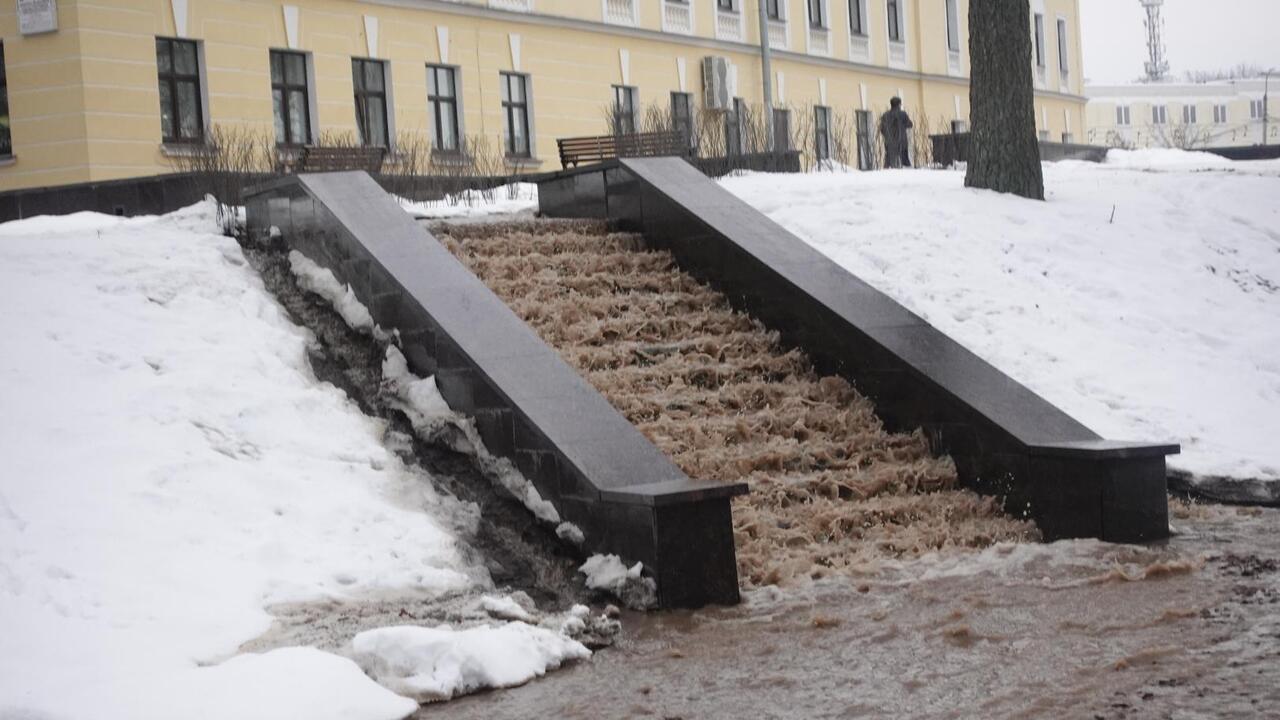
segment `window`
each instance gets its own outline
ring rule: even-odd
[[[156,45],[162,132],[162,140],[167,143],[198,143],[203,141],[204,134],[197,46],[193,41],[157,38]]]
[[[1261,120],[1264,116],[1264,104],[1262,100],[1250,100],[1250,117],[1254,120]]]
[[[1057,27],[1058,57],[1060,72],[1064,75],[1069,74],[1069,62],[1067,24],[1066,20],[1062,18],[1057,18]]]
[[[962,134],[968,132],[967,122],[963,120],[953,120],[950,124],[952,134]]]
[[[528,105],[528,78],[523,74],[500,72],[501,96],[505,130],[505,152],[507,156],[526,158],[531,156],[530,132]]]
[[[1228,106],[1225,104],[1215,104],[1214,109],[1214,122],[1217,124],[1224,124],[1228,122]]]
[[[448,66],[427,65],[428,83],[428,111],[433,124],[433,150],[440,152],[458,152],[460,148],[460,135],[457,90],[457,76],[456,69]]]
[[[949,51],[954,52],[960,52],[959,18],[956,0],[946,0],[945,6],[947,35],[947,46]]]
[[[1131,110],[1130,106],[1116,106],[1116,124],[1119,126],[1131,126]]]
[[[887,0],[887,9],[888,35],[890,42],[903,42],[902,28],[901,0]]]
[[[12,156],[13,152],[9,108],[7,94],[7,72],[5,64],[3,43],[0,43],[0,156]]]
[[[765,0],[766,4],[766,14],[769,20],[782,20],[782,5],[786,0]]]
[[[871,133],[871,112],[864,110],[857,110],[855,114],[855,126],[858,149],[858,169],[863,170],[873,170],[873,149]]]
[[[671,118],[673,130],[680,133],[689,147],[693,147],[693,129],[692,102],[691,94],[680,92],[671,92]]]
[[[1164,106],[1152,106],[1152,122],[1156,125],[1163,125],[1167,124],[1167,108]]]
[[[731,12],[735,11],[734,0],[717,0],[717,5],[718,9],[722,11]]]
[[[810,26],[816,29],[825,29],[827,25],[824,10],[824,4],[825,0],[807,0],[809,16]]]
[[[1183,123],[1186,125],[1195,125],[1197,122],[1197,109],[1195,105],[1183,105]]]
[[[865,9],[863,5],[864,0],[849,0],[849,8],[850,28],[851,34],[862,36],[866,35]]]
[[[773,111],[773,150],[780,153],[790,150],[790,112],[785,109],[775,108]]]
[[[388,113],[384,62],[376,60],[352,59],[352,69],[357,128],[360,141],[364,146],[375,147],[388,147]]]
[[[274,119],[276,142],[282,145],[304,145],[311,142],[310,105],[305,54],[272,50],[270,54],[270,69],[274,110]]]
[[[627,135],[636,133],[637,118],[638,92],[637,88],[630,86],[613,85],[614,94],[613,115],[614,135]]]
[[[816,106],[815,111],[815,158],[820,162],[830,159],[830,111],[828,107]]]
[[[1070,132],[1064,132],[1061,137],[1062,137],[1061,143],[1065,144],[1072,144],[1074,141],[1074,135]]]
[[[1042,130],[1038,132],[1038,137],[1039,141],[1044,142],[1048,142],[1050,139],[1050,130]]]
[[[1044,48],[1045,42],[1045,37],[1044,18],[1043,14],[1037,13],[1034,15],[1035,51],[1036,65],[1041,68],[1046,67],[1046,61]]]
[[[746,109],[744,101],[740,98],[733,98],[733,110],[725,114],[725,156],[736,156],[742,152],[742,129],[745,119]]]

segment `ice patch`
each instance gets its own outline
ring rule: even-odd
[[[380,684],[396,693],[420,702],[440,701],[487,688],[505,688],[520,685],[570,661],[589,658],[592,654],[584,645],[557,632],[520,622],[513,622],[497,627],[480,627],[458,630],[443,626],[432,628],[406,626],[383,628],[361,633],[352,640],[353,655],[364,670]]]
[[[498,597],[484,594],[481,599],[481,608],[492,617],[503,620],[509,620],[530,623],[536,622],[534,616],[513,597]]]

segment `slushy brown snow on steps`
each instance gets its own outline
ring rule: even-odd
[[[1036,535],[1032,524],[1005,516],[995,501],[958,488],[951,459],[932,457],[921,433],[897,434],[885,431],[870,402],[841,377],[818,377],[804,352],[781,346],[778,335],[748,316],[732,310],[722,295],[677,269],[669,253],[649,250],[639,235],[609,232],[601,222],[540,220],[510,224],[443,225],[434,227],[435,235],[691,478],[748,482],[751,493],[735,501],[733,512],[740,575],[748,587],[872,568],[883,559],[911,557],[948,547],[982,547],[998,541],[1029,539]]]

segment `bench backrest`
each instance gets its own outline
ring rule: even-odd
[[[310,147],[305,149],[300,160],[299,169],[303,172],[324,172],[362,170],[374,174],[381,172],[386,152],[384,147]]]
[[[576,166],[583,163],[594,163],[624,157],[687,156],[692,155],[688,139],[681,131],[640,133],[557,139],[562,167]]]

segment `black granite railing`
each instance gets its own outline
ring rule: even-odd
[[[732,304],[780,332],[785,343],[805,349],[820,372],[843,375],[876,403],[877,412],[891,430],[924,429],[935,452],[952,456],[963,484],[1002,499],[1009,512],[1034,518],[1047,538],[1095,537],[1116,541],[1140,541],[1168,535],[1165,455],[1178,452],[1178,445],[1115,443],[1104,439],[836,264],[678,158],[629,159],[544,180],[538,185],[541,208],[546,215],[608,217],[626,229],[642,231],[651,244],[671,251],[681,268],[720,289]]]
[[[433,377],[450,407],[473,418],[489,451],[511,459],[564,519],[584,531],[587,549],[644,562],[654,574],[662,607],[691,607],[739,600],[729,500],[746,486],[691,481],[466,268],[364,172],[288,176],[257,186],[245,194],[250,237],[265,238],[276,227],[289,247],[298,250],[348,283],[383,329],[396,329],[412,372]]]

